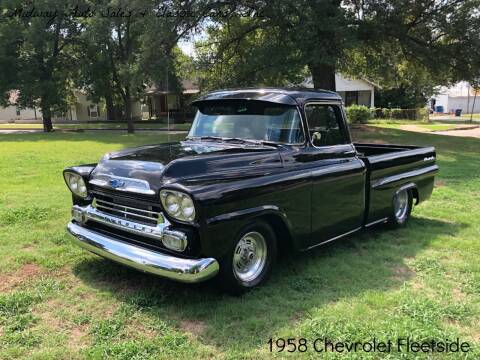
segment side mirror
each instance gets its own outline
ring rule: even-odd
[[[312,141],[314,145],[319,144],[320,141],[322,137],[322,134],[319,132],[313,132],[312,135]]]

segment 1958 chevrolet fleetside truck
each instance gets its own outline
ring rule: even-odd
[[[413,206],[431,196],[437,166],[435,162],[435,148],[429,147],[352,143],[340,96],[333,92],[301,89],[244,89],[211,92],[193,103],[198,109],[191,129],[185,140],[180,142],[145,146],[108,153],[96,164],[74,166],[64,170],[64,178],[73,195],[72,221],[68,225],[68,230],[79,245],[96,254],[140,270],[183,282],[199,282],[215,276],[231,291],[240,292],[263,283],[270,273],[278,251],[287,245],[296,250],[307,250],[376,224],[387,222],[394,226],[405,225]]]

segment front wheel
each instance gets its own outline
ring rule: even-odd
[[[236,238],[229,252],[224,258],[220,260],[220,280],[224,288],[228,291],[235,294],[239,294],[259,285],[265,282],[268,278],[271,272],[277,253],[277,247],[275,235],[273,231],[269,225],[263,222],[258,222],[247,226],[242,230]]]
[[[392,227],[400,227],[405,225],[410,216],[412,209],[413,200],[412,193],[409,189],[404,189],[396,192],[393,198],[393,202],[392,207],[393,208],[392,213],[390,217],[389,222]]]

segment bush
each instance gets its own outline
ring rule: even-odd
[[[378,108],[374,109],[374,116],[376,119],[399,120],[417,120],[428,121],[428,113],[429,109],[427,107],[423,108],[408,109],[394,108]]]
[[[366,123],[371,117],[371,111],[369,107],[362,105],[352,105],[346,108],[347,116],[349,122],[354,124],[359,123]]]
[[[388,108],[384,108],[382,112],[383,112],[383,117],[386,118],[392,118],[392,109]]]
[[[392,113],[391,112],[391,117],[395,119],[401,119],[405,117],[404,114],[403,110],[399,108],[395,108],[391,109]]]

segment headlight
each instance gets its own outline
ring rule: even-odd
[[[163,207],[168,214],[177,220],[191,222],[195,219],[195,208],[192,199],[186,194],[181,192],[170,190],[160,190],[160,197]]]
[[[71,172],[65,172],[64,175],[65,181],[67,185],[71,191],[73,193],[79,197],[83,198],[87,198],[88,196],[87,188],[85,183],[83,179],[79,174]]]

